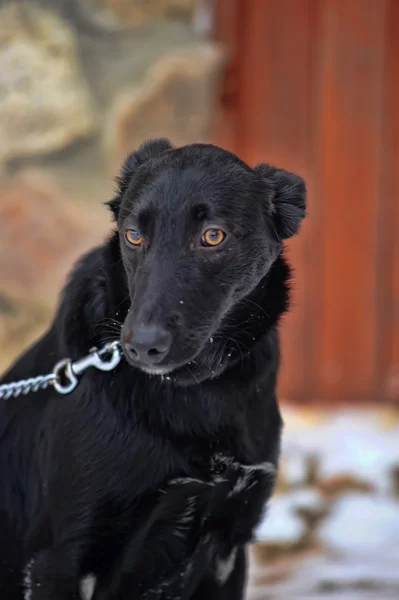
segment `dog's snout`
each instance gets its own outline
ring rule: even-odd
[[[131,334],[126,337],[125,349],[130,355],[133,360],[146,365],[154,365],[159,363],[168,353],[172,344],[172,336],[170,332],[160,326],[143,326],[137,327],[132,330]]]

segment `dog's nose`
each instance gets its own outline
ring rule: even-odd
[[[148,365],[154,365],[160,362],[168,353],[171,347],[172,341],[172,336],[170,332],[160,327],[154,326],[142,326],[134,329],[132,333],[128,338],[125,344],[125,349],[130,355],[132,359],[141,363]]]

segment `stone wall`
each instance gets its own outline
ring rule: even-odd
[[[197,12],[211,3],[203,0],[10,0],[0,3],[0,348],[0,371],[6,367],[20,350],[36,336],[48,323],[61,286],[72,263],[81,252],[100,241],[110,227],[108,215],[102,205],[113,193],[113,179],[125,155],[149,137],[166,136],[179,145],[209,139],[217,102],[218,84],[224,60],[223,50],[207,40],[203,32],[207,14]]]

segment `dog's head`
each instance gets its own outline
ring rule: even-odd
[[[297,233],[305,212],[305,184],[297,175],[263,164],[252,169],[232,154],[214,146],[197,144],[175,149],[167,140],[155,140],[146,143],[128,157],[117,180],[119,193],[109,203],[118,227],[122,260],[126,274],[131,305],[122,328],[122,342],[127,361],[145,371],[154,374],[177,373],[185,368],[192,368],[214,341],[223,324],[239,302],[248,297],[266,275],[281,252],[283,240]]]

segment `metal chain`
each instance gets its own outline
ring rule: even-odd
[[[101,371],[112,371],[119,363],[122,357],[119,341],[114,341],[104,345],[100,350],[93,348],[90,350],[88,355],[74,362],[69,358],[59,361],[54,367],[52,373],[0,385],[0,400],[23,395],[45,389],[51,384],[57,392],[64,395],[72,392],[77,386],[79,382],[79,376],[83,374],[89,367],[93,367]],[[111,355],[108,359],[106,355]]]
[[[35,392],[41,389],[46,389],[50,383],[54,382],[56,375],[52,373],[48,375],[39,376],[6,384],[0,385],[0,399],[8,399],[11,397],[17,397],[21,395],[25,395],[31,392]]]

